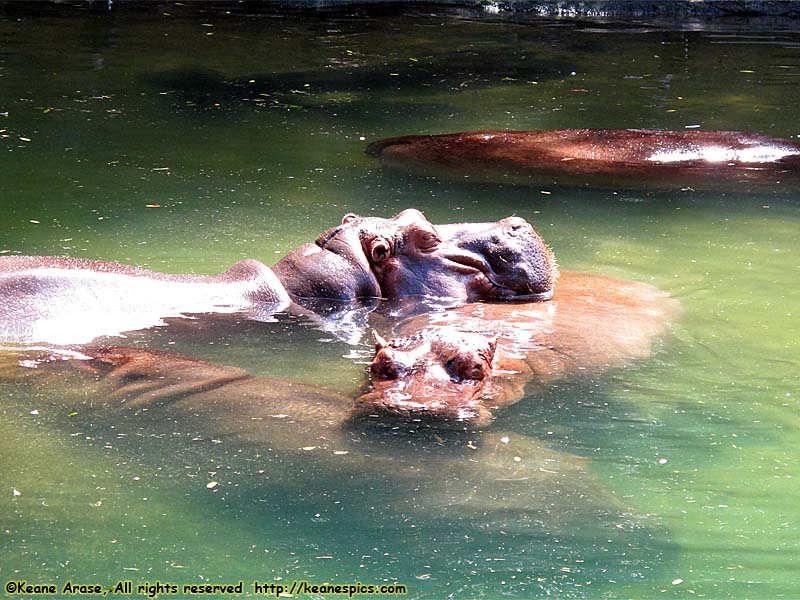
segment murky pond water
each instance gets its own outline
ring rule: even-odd
[[[684,312],[647,362],[531,395],[499,416],[489,434],[524,440],[525,450],[565,476],[509,478],[487,458],[481,464],[458,439],[394,431],[358,432],[348,454],[282,453],[279,428],[247,442],[223,435],[195,437],[210,426],[202,415],[120,414],[66,384],[33,391],[5,383],[0,400],[0,575],[36,582],[238,582],[276,582],[405,583],[410,598],[654,597],[787,598],[798,595],[800,496],[796,450],[800,445],[800,345],[796,331],[800,305],[800,192],[787,190],[656,193],[637,191],[504,186],[417,178],[382,171],[363,151],[368,141],[395,135],[506,128],[616,127],[732,129],[796,139],[800,44],[796,24],[717,21],[691,28],[668,24],[524,20],[442,10],[251,13],[239,7],[162,5],[143,9],[5,8],[0,14],[0,252],[58,254],[122,261],[169,272],[216,273],[245,256],[272,262],[351,212],[389,216],[407,207],[418,207],[434,222],[495,220],[515,213],[535,223],[565,269],[595,272],[654,284],[680,300]],[[282,317],[271,323],[244,323],[207,330],[199,326],[132,335],[128,343],[173,350],[268,377],[311,383],[349,394],[362,380],[367,346],[354,348],[307,324]]]

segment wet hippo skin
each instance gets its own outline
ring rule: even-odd
[[[435,226],[418,211],[410,208],[390,219],[346,214],[341,224],[321,234],[315,243],[306,244],[290,253],[271,269],[257,260],[243,260],[220,275],[165,274],[117,263],[64,257],[0,256],[0,341],[10,342],[66,344],[87,343],[101,335],[112,335],[162,324],[165,318],[193,314],[237,312],[248,318],[263,319],[289,307],[293,300],[299,304],[322,298],[345,302],[371,298],[440,297],[456,303],[485,299],[527,298],[544,300],[551,296],[558,271],[551,251],[529,223],[515,216],[493,223],[471,223]]]
[[[677,302],[650,285],[598,275],[566,272],[561,275],[553,300],[542,303],[478,303],[407,319],[394,328],[391,340],[376,335],[376,354],[370,367],[371,384],[357,400],[357,410],[363,417],[383,420],[392,417],[405,421],[417,421],[441,424],[484,426],[491,422],[495,411],[522,398],[528,385],[528,395],[554,382],[596,375],[602,371],[648,357],[657,338],[665,333],[678,312]]]
[[[163,323],[163,318],[176,317],[184,314],[247,311],[257,310],[268,314],[287,308],[290,302],[289,295],[270,268],[256,260],[241,261],[223,273],[216,275],[165,274],[123,264],[67,257],[35,256],[2,256],[0,260],[0,341],[8,342],[68,344],[87,343],[101,335],[117,335],[121,332],[142,329]]]
[[[760,186],[797,188],[800,184],[800,143],[753,133],[696,130],[666,131],[635,129],[562,129],[546,131],[482,131],[435,135],[411,135],[380,140],[368,145],[366,153],[379,159],[384,166],[423,175],[458,177],[459,182],[472,180],[537,185],[570,185],[646,189],[701,189],[741,191]]]
[[[427,296],[451,299],[460,302],[528,297],[534,300],[544,300],[551,296],[558,271],[551,251],[531,225],[520,217],[508,217],[497,222],[433,225],[419,210],[407,209],[390,219],[346,215],[340,225],[324,233],[312,244],[306,244],[291,252],[274,266],[274,270],[294,299],[301,302],[303,298],[330,298],[345,301],[368,297],[398,298],[412,296]]]

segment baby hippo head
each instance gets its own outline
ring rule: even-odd
[[[487,425],[491,420],[491,413],[486,403],[491,398],[493,391],[491,379],[497,340],[480,334],[465,333],[446,328],[439,330],[427,330],[410,337],[386,340],[375,333],[376,353],[370,365],[370,389],[358,399],[358,412],[362,415],[381,417],[398,417],[409,422],[422,422],[443,425]]]

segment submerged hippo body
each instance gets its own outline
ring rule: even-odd
[[[562,129],[546,131],[483,131],[436,135],[412,135],[375,141],[366,148],[367,154],[378,158],[385,166],[424,175],[441,175],[504,183],[543,185],[586,185],[617,188],[631,187],[653,189],[746,189],[750,185],[791,186],[794,190],[800,183],[800,143],[758,134],[723,131],[664,131],[633,129]]]
[[[613,501],[587,474],[583,459],[549,449],[546,444],[516,433],[491,432],[483,434],[416,436],[381,435],[363,429],[353,418],[353,398],[317,386],[253,376],[238,367],[218,365],[168,352],[126,347],[83,347],[79,352],[59,353],[26,350],[13,353],[0,353],[0,387],[3,409],[30,415],[29,399],[34,397],[37,416],[52,426],[92,430],[86,441],[133,454],[136,463],[153,460],[159,474],[169,470],[177,481],[196,471],[207,477],[210,464],[222,464],[226,502],[241,492],[244,506],[256,507],[252,498],[275,492],[275,498],[290,498],[293,505],[310,497],[316,504],[343,480],[353,487],[363,480],[372,503],[380,489],[392,490],[398,510],[407,511],[409,502],[425,512],[446,517],[456,514],[484,518],[489,510],[500,516],[515,511],[542,519],[545,510],[550,528],[580,512],[607,509]],[[205,481],[191,478],[189,490],[206,492]],[[374,513],[358,510],[365,518],[374,519]],[[103,423],[112,424],[105,440]],[[65,409],[75,416],[64,420]],[[164,451],[173,453],[165,462]]]
[[[607,369],[649,356],[654,340],[665,331],[678,310],[677,303],[652,286],[598,275],[563,273],[554,299],[545,303],[473,304],[438,313],[431,313],[407,319],[394,329],[394,338],[388,341],[376,335],[376,354],[370,367],[371,381],[369,389],[357,399],[358,412],[367,417],[380,419],[388,417],[442,424],[484,426],[492,420],[494,410],[522,399],[527,384],[542,388],[555,381],[590,376]]]
[[[552,253],[529,224],[516,216],[498,222],[434,226],[418,211],[409,209],[390,219],[346,215],[341,225],[322,234],[314,244],[307,244],[290,253],[272,269],[255,260],[241,261],[222,274],[209,276],[163,274],[122,264],[63,257],[0,256],[0,342],[67,344],[87,343],[96,337],[151,327],[162,323],[165,318],[191,314],[239,312],[250,318],[262,319],[289,306],[292,299],[302,303],[311,298],[351,301],[363,298],[395,298],[413,296],[443,297],[456,304],[473,300],[524,297],[543,300],[551,296],[558,271]]]

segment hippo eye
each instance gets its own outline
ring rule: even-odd
[[[456,356],[448,361],[445,366],[453,381],[479,381],[485,378],[484,364],[468,356]]]
[[[441,243],[441,239],[432,225],[428,224],[426,226],[416,225],[409,229],[408,235],[411,242],[417,249],[423,252],[433,252]]]
[[[396,380],[404,373],[404,365],[393,358],[392,353],[385,350],[381,350],[370,365],[370,372],[373,378],[379,380]]]
[[[434,233],[426,232],[419,236],[418,245],[421,250],[429,250],[434,248],[439,245],[440,241],[439,237]]]

